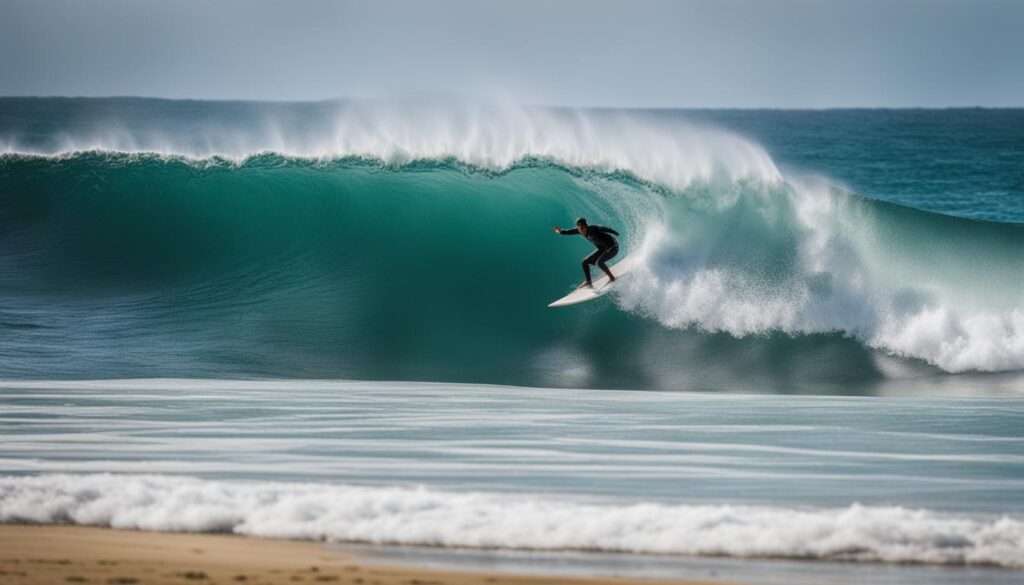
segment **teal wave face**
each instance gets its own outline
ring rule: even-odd
[[[901,310],[909,321],[948,300],[951,283],[969,276],[980,255],[998,277],[993,288],[1006,287],[1021,264],[1016,252],[1024,238],[1018,226],[955,220],[833,193],[827,201],[836,224],[815,235],[802,217],[813,198],[794,185],[770,186],[751,183],[703,184],[677,193],[625,177],[534,162],[499,173],[476,171],[451,161],[396,167],[355,159],[316,162],[265,155],[240,164],[95,153],[64,158],[6,157],[0,164],[0,191],[10,194],[3,206],[0,275],[4,288],[2,377],[266,376],[470,381],[524,385],[867,392],[891,376],[893,367],[883,355],[896,352],[878,341],[888,312]],[[625,254],[642,255],[645,267],[618,298],[559,312],[545,307],[580,279],[579,259],[590,251],[585,240],[553,236],[551,225],[566,225],[579,214],[624,231]],[[921,274],[950,272],[937,297],[889,285],[887,269],[908,278],[916,260]],[[991,314],[1013,309],[1016,294],[1009,289],[982,307]],[[934,375],[924,364],[897,360],[901,375]]]
[[[20,194],[5,210],[3,273],[6,291],[17,291],[15,305],[38,307],[41,315],[26,307],[14,312],[38,327],[38,336],[61,336],[86,369],[111,374],[124,364],[121,357],[142,353],[141,361],[157,371],[189,372],[193,366],[250,374],[397,377],[439,376],[488,379],[484,372],[516,371],[544,337],[557,337],[558,326],[547,319],[545,304],[578,278],[578,258],[587,253],[583,241],[559,241],[549,230],[578,210],[585,194],[569,175],[552,169],[525,169],[497,178],[470,175],[448,168],[394,172],[363,164],[325,166],[261,164],[203,169],[180,162],[87,156],[59,162],[33,160],[5,162],[4,192]],[[30,355],[22,372],[64,366]]]
[[[250,375],[461,380],[546,385],[583,383],[630,387],[656,385],[644,347],[655,340],[681,337],[687,346],[730,346],[730,337],[668,332],[651,321],[601,305],[556,314],[545,306],[581,279],[579,261],[590,249],[582,238],[558,238],[549,231],[581,214],[624,230],[627,249],[639,240],[640,218],[617,208],[596,190],[606,179],[588,180],[553,166],[524,167],[502,174],[468,173],[445,164],[398,170],[355,161],[317,165],[271,157],[245,164],[204,166],[150,157],[87,155],[64,160],[11,158],[3,162],[3,192],[18,194],[5,207],[2,270],[8,308],[5,323],[22,327],[4,342],[6,376]],[[617,189],[639,199],[659,197],[642,185],[612,182]],[[865,353],[852,344],[831,338],[829,345],[844,345],[863,362]]]

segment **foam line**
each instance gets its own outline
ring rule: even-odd
[[[0,478],[0,522],[68,523],[155,531],[222,532],[280,538],[456,547],[491,547],[513,549],[610,551],[647,553],[996,566],[1024,569],[1024,521],[1009,517],[969,517],[928,510],[855,505],[832,509],[797,509],[777,507],[717,505],[676,505],[606,501],[582,502],[551,496],[444,492],[422,489],[336,485],[207,481],[187,477],[97,474],[80,476],[54,475]]]

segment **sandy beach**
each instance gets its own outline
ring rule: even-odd
[[[265,539],[225,535],[160,533],[73,526],[0,525],[0,583],[35,585],[66,583],[84,583],[118,585],[166,585],[230,583],[261,584],[332,583],[362,585],[536,585],[545,584],[616,585],[638,581],[622,579],[527,576],[498,573],[461,572],[364,564],[357,558],[318,543]],[[705,581],[643,581],[645,583],[673,583],[677,585],[708,585]]]

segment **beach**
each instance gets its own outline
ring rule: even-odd
[[[163,533],[76,526],[0,525],[0,582],[33,585],[64,583],[98,583],[116,585],[152,585],[234,583],[270,585],[304,583],[330,583],[364,585],[538,585],[542,584],[617,585],[639,581],[634,579],[585,578],[533,576],[478,572],[459,572],[366,564],[338,549],[315,543],[224,535]],[[638,580],[642,582],[682,585],[708,585],[706,581],[672,581]]]

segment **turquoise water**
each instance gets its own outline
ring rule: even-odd
[[[747,582],[1010,583],[1018,580],[1024,551],[1024,418],[1024,112],[1017,110],[813,111],[583,111],[469,104],[329,102],[303,104],[101,99],[7,99],[0,106],[0,521],[67,522],[152,530],[211,531],[415,547],[400,553],[420,562],[444,562],[648,576],[722,577]],[[596,302],[556,311],[545,306],[577,283],[586,242],[550,233],[580,215],[623,231],[623,252],[639,266],[614,293]]]

